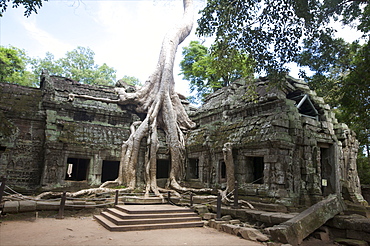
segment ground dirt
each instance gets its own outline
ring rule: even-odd
[[[48,246],[61,245],[77,246],[90,245],[172,245],[229,245],[241,245],[260,246],[263,244],[255,242],[248,241],[238,237],[223,233],[211,228],[206,227],[200,228],[155,230],[143,231],[121,232],[110,232],[93,219],[91,214],[76,212],[67,212],[65,219],[55,219],[56,212],[38,212],[37,217],[35,212],[15,215],[11,215],[1,218],[0,229],[0,246],[46,245]]]
[[[108,245],[120,245],[124,246],[128,245],[149,246],[162,245],[184,246],[192,245],[197,246],[208,245],[212,246],[225,245],[261,246],[265,244],[247,240],[207,227],[200,228],[176,229],[155,230],[124,232],[110,232],[93,219],[93,214],[99,214],[101,210],[95,209],[96,210],[65,211],[64,219],[56,219],[57,211],[41,212],[34,212],[15,214],[10,214],[0,217],[0,246],[28,246],[35,245],[39,246],[43,245],[52,246],[56,245],[71,246],[97,245],[101,246]],[[303,243],[302,246],[330,246],[335,244],[329,243],[325,243],[319,240],[311,238]]]

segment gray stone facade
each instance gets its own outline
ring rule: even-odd
[[[339,123],[328,105],[302,81],[287,77],[281,89],[270,88],[267,79],[259,79],[255,84],[256,95],[250,97],[250,87],[242,81],[237,82],[228,87],[223,88],[207,97],[204,105],[191,115],[192,119],[200,126],[195,130],[190,132],[187,137],[187,146],[188,158],[199,159],[200,181],[211,187],[222,187],[225,182],[222,149],[225,143],[232,143],[236,178],[241,186],[244,195],[257,198],[268,198],[273,201],[290,206],[298,205],[308,206],[315,203],[330,194],[341,193],[348,199],[355,201],[362,201],[360,185],[357,173],[356,162],[358,143],[353,132],[344,124]]]
[[[261,79],[256,82],[256,95],[252,99],[247,92],[249,87],[242,81],[221,89],[208,97],[202,107],[188,113],[199,127],[188,132],[186,142],[187,158],[186,162],[187,174],[184,181],[195,187],[225,188],[226,180],[222,149],[227,141],[232,144],[236,178],[240,185],[242,194],[257,199],[264,199],[290,206],[300,205],[307,206],[320,200],[329,194],[342,193],[345,198],[359,202],[363,201],[356,166],[356,159],[358,144],[354,134],[346,125],[338,123],[330,107],[301,81],[287,78],[280,90],[268,87],[268,80]],[[90,95],[96,97],[116,99],[117,95],[112,87],[97,87],[84,85],[66,78],[43,75],[40,88],[30,88],[0,82],[0,176],[6,176],[10,185],[33,190],[37,188],[48,189],[68,187],[74,189],[96,186],[107,180],[113,180],[117,176],[122,142],[128,138],[132,122],[139,120],[142,116],[135,113],[132,107],[78,98],[71,102],[67,100],[69,93]],[[158,155],[159,178],[166,178],[169,160],[163,140]],[[137,166],[137,185],[143,184],[143,154]],[[145,148],[143,141],[143,153]]]

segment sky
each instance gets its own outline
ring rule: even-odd
[[[9,8],[0,19],[0,45],[5,46],[11,45],[25,50],[30,57],[45,57],[46,52],[51,52],[57,59],[63,57],[67,51],[71,51],[79,46],[88,47],[95,52],[95,64],[101,65],[104,63],[116,69],[117,80],[125,75],[137,77],[141,82],[145,82],[149,75],[153,72],[157,62],[163,37],[167,31],[177,21],[181,19],[183,10],[182,1],[178,0],[74,0],[49,0],[38,10],[38,14],[33,14],[27,18],[23,15],[24,9],[20,7],[15,9]],[[174,70],[176,90],[186,96],[190,95],[188,82],[183,80],[180,74],[179,64],[182,58],[182,47],[189,45],[190,41],[195,40],[204,41],[195,35],[196,20],[199,16],[197,12],[205,6],[205,0],[194,0],[195,9],[194,26],[192,34],[178,47]],[[338,35],[345,37],[347,41],[352,41],[359,36],[354,34],[354,30],[346,29],[340,29]],[[291,75],[298,78],[298,67],[291,66]]]
[[[163,38],[167,31],[182,17],[183,9],[182,1],[176,0],[117,0],[113,1],[101,0],[82,0],[78,1],[70,0],[49,0],[38,10],[38,14],[33,14],[28,18],[24,16],[24,9],[20,7],[15,9],[8,8],[0,20],[0,46],[7,46],[11,45],[26,51],[28,56],[44,58],[47,51],[51,52],[57,59],[65,56],[66,51],[71,51],[79,46],[88,47],[95,52],[95,64],[101,65],[104,63],[116,69],[117,80],[125,75],[137,77],[141,82],[145,82],[156,67]],[[176,91],[189,96],[188,82],[182,80],[182,76],[177,76],[180,72],[179,64],[182,58],[182,47],[187,46],[193,40],[200,40],[195,34],[195,25],[191,34],[181,45],[177,51],[174,70]],[[205,6],[205,0],[195,0],[195,24],[198,11]]]

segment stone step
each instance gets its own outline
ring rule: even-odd
[[[167,218],[150,218],[130,219],[122,219],[108,212],[103,212],[100,214],[104,217],[117,225],[130,225],[151,224],[162,224],[169,223],[190,222],[200,222],[201,220],[198,216],[170,218],[166,217]]]
[[[158,229],[175,228],[182,228],[203,226],[204,224],[199,216],[192,210],[188,208],[172,206],[173,205],[164,204],[166,205],[116,205],[115,208],[110,208],[98,215],[94,216],[95,219],[106,228],[111,231],[123,231],[146,230]]]
[[[111,231],[126,231],[147,230],[162,229],[183,228],[197,227],[201,227],[205,224],[201,221],[195,222],[184,222],[157,224],[151,224],[129,225],[118,225],[112,222],[103,216],[101,215],[95,215],[94,218],[102,225],[107,229]]]
[[[185,213],[192,212],[194,211],[188,208],[174,206],[166,204],[162,204],[164,205],[117,205],[115,208],[128,214],[156,214],[177,213]]]
[[[134,204],[132,205],[139,204],[165,204],[167,203],[167,199],[163,199],[158,197],[149,197],[131,196],[123,196],[122,198],[121,196],[121,201],[126,204]]]
[[[140,219],[159,218],[172,218],[185,217],[189,217],[193,216],[198,217],[194,212],[171,213],[156,213],[148,214],[150,213],[144,214],[145,213],[133,214],[129,214],[120,210],[116,208],[108,208],[106,211],[118,217],[118,218],[126,220],[131,219]]]

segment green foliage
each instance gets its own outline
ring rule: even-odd
[[[31,86],[35,87],[39,86],[39,77],[44,69],[46,70],[52,75],[67,77],[85,84],[96,85],[103,85],[114,86],[116,77],[114,68],[110,67],[105,63],[100,66],[95,64],[94,59],[94,53],[90,48],[78,47],[74,50],[66,53],[65,57],[55,60],[54,55],[47,51],[45,58],[29,58],[24,51],[14,47],[6,48],[0,46],[0,78],[1,82],[5,82],[18,84],[26,86]]]
[[[133,76],[124,75],[121,80],[129,85],[136,86],[134,85],[142,86],[142,85],[139,79]]]
[[[100,66],[95,64],[94,58],[95,54],[90,48],[78,47],[73,50],[66,53],[65,57],[55,60],[53,55],[49,51],[43,59],[39,58],[31,60],[32,69],[35,76],[35,81],[38,81],[38,77],[42,70],[48,70],[49,73],[53,75],[64,76],[85,84],[96,85],[106,85],[113,86],[115,82],[116,75],[115,74],[115,69],[111,67],[104,63],[104,64]]]
[[[199,41],[191,41],[188,47],[184,47],[182,54],[184,58],[180,63],[181,73],[184,79],[190,81],[190,91],[192,92],[196,91],[196,96],[189,100],[193,102],[199,102],[208,94],[215,91],[223,86],[227,86],[235,80],[251,75],[253,71],[252,66],[252,62],[246,55],[238,53],[235,50],[229,51],[227,55],[213,56],[212,51],[198,42]],[[223,50],[228,49],[228,47],[224,47],[217,50]]]
[[[9,3],[12,8],[17,8],[22,5],[25,9],[24,15],[27,17],[29,17],[32,12],[33,14],[33,12],[37,14],[37,9],[42,7],[42,0],[0,0],[0,16],[1,18],[6,11]],[[47,1],[49,0],[45,0],[43,1]]]
[[[357,25],[358,30],[364,32],[368,32],[369,28],[369,11],[368,0],[351,1],[343,0],[330,0],[326,1],[310,0],[297,0],[293,1],[289,0],[235,0],[231,1],[227,0],[209,0],[206,7],[200,12],[202,16],[198,21],[198,25],[197,34],[203,36],[215,36],[216,48],[218,44],[229,47],[231,51],[236,50],[241,53],[246,53],[256,61],[256,71],[270,74],[284,73],[289,70],[286,65],[291,62],[295,62],[297,57],[300,53],[302,48],[301,40],[304,38],[312,42],[327,37],[332,37],[334,33],[334,29],[328,26],[331,20],[340,21],[344,24]]]
[[[366,184],[370,185],[370,158],[369,156],[365,156],[362,152],[360,152],[357,159],[357,165],[359,177],[361,181],[361,184]]]
[[[0,46],[0,81],[8,83],[15,83],[26,86],[32,86],[32,74],[26,70],[26,66],[28,61],[28,57],[26,56],[24,51],[14,47],[10,47],[8,48]]]
[[[312,76],[303,75],[309,84],[311,88],[315,89],[319,96],[322,96],[326,102],[336,109],[337,117],[340,121],[348,124],[356,133],[361,146],[370,146],[370,71],[369,67],[370,61],[370,46],[369,42],[363,45],[359,45],[357,41],[350,44],[341,39],[333,39],[329,42],[325,43],[307,44],[303,53],[299,61],[301,65],[307,66],[316,73]]]

